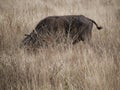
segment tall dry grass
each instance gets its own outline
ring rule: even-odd
[[[120,90],[120,61],[119,63],[120,57],[120,27],[119,29],[120,21],[120,0],[1,0],[0,3],[0,90]],[[69,15],[78,14],[76,15],[82,14],[94,20],[99,24],[103,26],[104,29],[101,31],[97,31],[96,28],[93,28],[92,46],[86,45],[81,42],[74,46],[70,45],[66,48],[63,47],[63,45],[57,47],[45,49],[39,49],[39,52],[35,54],[31,52],[29,54],[22,49],[19,48],[21,41],[24,37],[24,33],[30,33],[34,28],[37,23],[43,18],[50,15],[68,15]]]

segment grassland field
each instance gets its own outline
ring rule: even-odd
[[[120,1],[118,0],[0,0],[0,90],[120,90]],[[94,27],[92,31],[92,46],[86,45],[81,42],[75,45],[70,45],[65,49],[62,44],[58,47],[53,47],[45,49],[39,49],[37,54],[30,52],[29,54],[19,47],[21,42],[24,38],[24,34],[29,33],[33,30],[38,22],[42,19],[48,16],[57,15],[81,15],[81,14],[86,16],[96,21],[99,25],[103,26],[103,30],[99,31]]]

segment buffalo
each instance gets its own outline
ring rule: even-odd
[[[69,37],[69,40],[73,43],[71,44],[75,44],[79,42],[80,41],[89,42],[91,39],[93,25],[94,23],[99,31],[100,29],[101,31],[102,27],[97,25],[97,23],[93,20],[86,17],[82,15],[67,15],[65,16],[50,16],[45,18],[39,22],[35,28],[30,34],[26,34],[26,36],[23,41],[22,40],[23,45],[28,46],[36,47],[48,45],[55,42],[60,43],[62,41],[66,42]]]

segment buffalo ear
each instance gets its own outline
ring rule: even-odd
[[[37,34],[36,30],[33,29],[33,33]]]
[[[25,36],[29,36],[31,35],[25,34]]]

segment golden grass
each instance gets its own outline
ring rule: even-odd
[[[120,30],[119,25],[120,15],[119,10],[120,12],[120,0],[1,0],[0,3],[0,90],[119,90],[120,88],[120,61],[119,63],[120,57]],[[73,15],[78,14],[82,14],[94,20],[99,24],[103,26],[103,30],[99,31],[95,28],[93,28],[92,46],[86,45],[81,42],[74,46],[70,45],[66,48],[62,46],[52,48],[44,49],[39,49],[39,52],[35,54],[31,52],[29,54],[22,49],[19,48],[21,41],[24,37],[24,33],[30,33],[34,28],[37,23],[43,18],[50,15],[69,15],[67,14]]]

